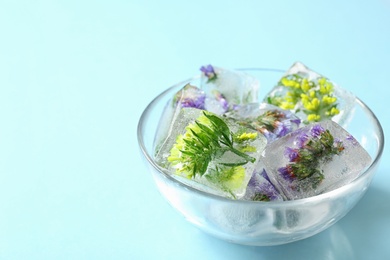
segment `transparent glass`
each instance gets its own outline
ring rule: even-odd
[[[160,169],[153,159],[153,153],[154,139],[163,109],[170,98],[182,87],[197,78],[193,78],[182,82],[169,88],[156,97],[146,108],[140,118],[138,126],[138,140],[141,153],[158,189],[171,205],[190,222],[202,230],[216,237],[235,243],[248,245],[263,246],[283,244],[303,239],[314,235],[324,230],[334,224],[349,212],[363,196],[369,186],[379,164],[384,145],[383,129],[375,115],[358,97],[355,103],[355,111],[349,123],[347,129],[362,145],[371,155],[373,162],[361,176],[349,184],[335,190],[313,197],[292,201],[266,202],[258,202],[234,200],[217,196],[200,191],[178,181]],[[245,69],[246,72],[257,77],[261,81],[260,100],[282,76],[282,71],[270,69]]]

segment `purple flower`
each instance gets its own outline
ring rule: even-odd
[[[201,109],[205,109],[205,102],[206,96],[204,92],[198,88],[189,84],[186,84],[181,90],[177,92],[174,98],[174,99],[175,104],[179,104],[182,107],[191,107]]]
[[[257,180],[256,175],[259,174],[255,171],[254,171],[248,183],[248,187],[255,188],[258,184],[258,178]]]
[[[276,190],[275,188],[271,183],[267,182],[262,182],[259,186],[258,188],[259,192],[258,193],[265,195],[270,201],[277,200],[280,196],[280,195]]]
[[[203,65],[200,69],[203,73],[208,79],[208,81],[210,81],[216,79],[217,76],[212,65],[208,64],[210,65],[204,66]]]
[[[297,118],[298,119],[294,119],[290,120],[291,122],[297,125],[298,128],[301,122],[301,119]]]
[[[238,104],[233,104],[232,109],[233,110],[238,110],[241,106]]]
[[[277,139],[277,135],[272,132],[269,131],[265,128],[261,128],[260,130],[263,135],[264,135],[269,143]]]
[[[263,170],[262,173],[254,172],[249,182],[247,187],[246,198],[250,200],[255,200],[268,201],[277,200],[281,199],[281,197],[279,193],[278,193],[276,189],[269,180],[267,175],[266,174],[265,170]]]
[[[278,171],[283,178],[284,179],[289,182],[292,182],[295,178],[295,176],[291,169],[291,167],[287,166],[285,167],[280,167],[278,170]]]
[[[278,169],[278,170],[280,174],[283,178],[291,183],[295,178],[295,176],[292,171],[291,167],[287,166],[288,167],[282,167]]]
[[[321,134],[322,133],[325,131],[324,128],[321,127],[321,125],[317,124],[313,126],[311,130],[311,135],[314,137],[319,137]]]
[[[295,162],[299,157],[299,150],[297,149],[295,149],[288,147],[287,146],[284,152],[284,155],[289,158],[290,163],[291,162]]]
[[[222,94],[218,91],[213,91],[213,93],[216,99],[220,104],[224,111],[227,111],[229,107],[229,105],[226,99],[223,94]]]
[[[358,142],[352,135],[348,135],[346,138],[346,140],[350,141],[353,145],[357,145],[358,143]]]
[[[280,122],[278,121],[274,123],[276,123],[276,130],[275,128],[274,132],[278,137],[286,136],[285,135],[291,132],[291,126],[289,121]]]
[[[265,169],[263,169],[263,170],[260,174],[261,176],[265,178],[269,183],[270,181],[269,177]]]
[[[205,107],[204,105],[205,103],[205,96],[200,96],[194,99],[189,98],[185,98],[181,100],[180,101],[181,107],[190,107],[194,108],[203,109],[204,111]]]
[[[305,144],[309,138],[307,134],[305,132],[301,131],[300,132],[299,134],[298,134],[296,138],[297,146],[300,148],[302,148]]]

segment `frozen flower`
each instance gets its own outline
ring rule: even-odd
[[[256,117],[251,117],[238,119],[238,123],[244,126],[251,128],[260,132],[267,138],[268,142],[271,142],[291,132],[299,126],[300,120],[296,118],[293,114],[288,111],[284,111],[279,109],[273,109],[271,110],[267,110],[260,115]],[[292,122],[292,121],[294,121],[294,126]]]
[[[307,124],[333,118],[334,116],[339,114],[340,112],[338,107],[339,105],[337,97],[335,96],[333,83],[324,77],[320,76],[313,78],[309,76],[308,69],[295,73],[286,75],[282,77],[277,86],[282,91],[275,92],[266,97],[265,101],[272,104],[287,110],[290,110],[295,113],[300,113],[304,123]]]
[[[292,171],[292,168],[289,166],[285,166],[287,167],[282,167],[278,169],[279,172],[284,179],[290,182],[292,182],[295,178],[296,177]]]
[[[289,147],[286,147],[284,154],[287,158],[288,157],[290,162],[296,162],[299,157],[299,151],[298,149],[294,149]]]
[[[310,183],[302,182],[299,186],[304,189],[318,186],[324,178],[323,173],[318,168],[321,162],[331,160],[333,156],[338,155],[344,150],[343,142],[333,137],[328,129],[326,130],[317,124],[312,127],[310,131],[311,135],[310,137],[302,131],[298,136],[297,141],[298,145],[297,148],[286,147],[285,150],[284,155],[289,161],[286,166],[278,168],[278,171],[283,178],[290,182],[295,179],[302,180],[310,177]]]
[[[186,84],[181,90],[177,92],[173,100],[174,100],[174,104],[178,104],[182,107],[191,107],[201,109],[205,109],[205,102],[206,96],[204,92],[198,88],[189,84]]]
[[[358,142],[352,135],[348,135],[346,138],[346,140],[350,141],[353,145],[357,145],[358,143]]]
[[[263,169],[263,170],[260,174],[261,176],[265,178],[268,182],[271,182],[267,173],[265,169]]]
[[[227,100],[223,94],[216,90],[213,90],[212,93],[217,101],[218,101],[221,106],[221,107],[224,111],[224,112],[228,111],[229,107],[229,104]]]
[[[291,128],[291,123],[288,121],[281,122],[277,121],[276,123],[275,121],[276,128],[274,132],[277,136],[281,137],[284,136],[292,131]]]
[[[301,119],[297,118],[295,119],[291,119],[290,121],[295,124],[299,127],[299,126],[301,123]]]
[[[317,124],[318,125],[314,125],[311,130],[311,135],[314,137],[319,137],[321,134],[322,133],[325,131],[321,126]]]
[[[303,131],[299,133],[296,138],[296,142],[298,147],[300,148],[304,146],[304,145],[307,141],[309,137],[308,136],[305,132],[303,132]]]
[[[200,69],[203,73],[208,79],[208,82],[213,81],[217,78],[217,75],[212,65],[208,64],[210,65],[204,66],[203,65]]]
[[[263,172],[259,174],[258,172],[254,172],[248,184],[245,199],[256,201],[266,201],[281,200],[281,196],[277,191],[276,189],[268,179],[263,176],[264,170],[263,171]]]

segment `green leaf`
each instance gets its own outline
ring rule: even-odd
[[[215,131],[221,133],[224,138],[224,141],[230,146],[232,146],[233,145],[231,139],[231,134],[230,130],[228,126],[223,120],[218,117],[214,115],[204,113],[205,116],[210,120],[211,124],[215,127]]]
[[[220,162],[219,164],[224,166],[233,167],[240,166],[244,165],[248,163],[247,161],[242,161],[244,162],[230,163],[226,163]]]

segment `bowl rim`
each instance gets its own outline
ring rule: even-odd
[[[146,107],[140,116],[137,128],[137,136],[139,147],[144,157],[147,161],[155,170],[163,175],[168,180],[181,188],[186,189],[197,194],[214,200],[218,200],[230,203],[247,204],[254,204],[267,206],[268,205],[283,205],[287,204],[292,207],[294,204],[311,203],[321,200],[325,198],[334,197],[337,193],[341,193],[369,174],[373,170],[378,166],[383,153],[385,141],[383,128],[378,119],[371,109],[358,97],[356,97],[357,104],[363,108],[372,118],[378,129],[378,143],[379,145],[377,154],[370,164],[361,175],[349,183],[328,192],[302,199],[277,201],[269,201],[265,202],[261,201],[236,200],[199,190],[182,182],[175,178],[166,170],[161,167],[153,160],[152,156],[148,153],[143,140],[142,133],[144,128],[145,120],[154,104],[168,92],[177,87],[200,77],[200,74],[182,81],[173,85],[157,95]],[[250,71],[273,72],[282,73],[286,71],[272,68],[239,68],[234,70],[247,72]]]

